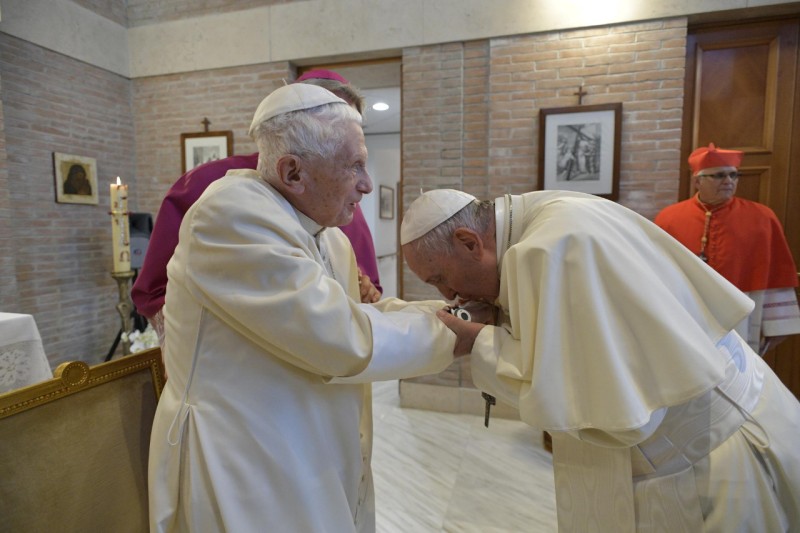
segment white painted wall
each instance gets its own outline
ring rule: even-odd
[[[0,31],[21,39],[126,77],[130,77],[130,61],[127,28],[101,16],[69,0],[0,0],[2,4],[2,21],[0,21]]]
[[[365,140],[368,152],[368,160],[367,169],[372,179],[374,189],[372,193],[362,199],[361,204],[362,210],[372,233],[378,259],[379,273],[385,296],[397,296],[397,236],[399,217],[397,206],[398,195],[397,184],[400,179],[401,160],[400,149],[400,133],[366,135]],[[394,189],[395,205],[393,219],[380,219],[379,214],[379,198],[381,185]]]
[[[240,31],[231,40],[226,14],[200,17],[197,24],[184,24],[178,29],[174,23],[168,22],[131,28],[129,32],[132,77],[146,76],[218,67],[221,61],[239,65],[243,54],[259,56],[261,62],[313,60],[326,57],[398,50],[409,47],[503,36],[615,24],[725,10],[789,3],[793,0],[604,0],[401,0],[307,0],[254,8],[234,15],[248,19],[242,22],[247,30],[252,28],[251,21],[266,21],[253,31]],[[179,48],[181,55],[164,52]]]
[[[282,3],[235,12],[227,12],[127,28],[110,21],[69,0],[0,0],[2,7],[1,31],[85,62],[132,78],[278,61],[313,61],[321,58],[362,54],[389,55],[406,47],[641,21],[744,8],[756,8],[793,4],[795,0],[606,0],[402,0],[322,0]]]

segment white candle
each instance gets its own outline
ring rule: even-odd
[[[112,220],[113,269],[113,272],[127,272],[131,270],[130,259],[130,242],[127,200],[128,202],[128,185],[122,185],[119,177],[117,177],[117,182],[110,184],[110,201]]]

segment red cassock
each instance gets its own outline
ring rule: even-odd
[[[706,246],[704,252],[709,265],[744,292],[778,288],[794,287],[798,285],[797,271],[780,223],[772,210],[762,204],[735,197],[722,205],[710,207],[712,214],[708,225]],[[695,196],[689,199],[669,206],[662,210],[655,219],[655,223],[696,254],[700,253],[706,217],[706,209]]]

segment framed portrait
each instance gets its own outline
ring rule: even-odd
[[[61,203],[85,204],[98,205],[97,174],[96,159],[88,157],[54,152],[53,156],[56,198],[56,202]]]
[[[382,219],[394,219],[394,189],[390,187],[381,185],[379,188],[379,217]]]
[[[184,173],[196,167],[201,164],[215,160],[223,159],[233,154],[233,134],[231,130],[225,131],[190,133],[181,134],[182,162],[182,172]]]
[[[588,193],[617,201],[619,192],[619,168],[621,133],[622,103],[544,109],[540,109],[539,140],[539,190],[559,189]]]

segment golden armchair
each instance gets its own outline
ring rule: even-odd
[[[0,532],[148,532],[147,467],[151,426],[164,378],[160,349],[156,348],[90,367],[82,362],[64,363],[57,368],[53,379],[0,395]]]

